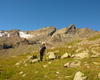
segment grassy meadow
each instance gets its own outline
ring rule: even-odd
[[[76,72],[80,71],[85,74],[88,78],[88,80],[100,80],[98,77],[98,73],[100,73],[100,57],[96,58],[90,58],[78,59],[70,58],[62,59],[48,60],[46,59],[46,55],[44,55],[43,62],[31,63],[28,61],[26,61],[28,57],[34,55],[38,55],[39,57],[38,51],[36,52],[30,52],[32,53],[27,52],[27,53],[19,55],[15,57],[9,57],[1,59],[0,60],[0,80],[73,80],[76,73]],[[83,45],[77,46],[76,44],[80,42],[81,42],[81,40],[77,40],[66,44],[62,46],[63,45],[60,45],[52,49],[47,49],[46,53],[47,52],[51,52],[49,51],[57,52],[56,55],[60,56],[67,52],[68,53],[73,54],[71,55],[78,53],[76,52],[75,51],[80,48],[84,48],[79,52],[86,50],[87,48],[90,52],[90,54],[92,54],[91,49],[88,47],[91,45]],[[68,62],[73,62],[75,60],[81,61],[81,65],[78,67],[64,67],[64,63],[65,64]],[[94,47],[91,47],[95,49],[93,50],[99,51],[100,49],[100,48],[96,49],[95,45]],[[27,49],[31,49],[29,46]],[[25,49],[24,49],[22,50],[27,50]],[[17,53],[16,50],[15,52]]]

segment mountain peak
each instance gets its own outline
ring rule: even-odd
[[[69,29],[73,29],[71,30],[76,29],[75,25],[73,24],[72,24],[67,28]]]
[[[76,28],[74,24],[71,24],[70,26],[66,28],[66,33],[75,33],[76,32]]]

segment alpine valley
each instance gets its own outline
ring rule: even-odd
[[[59,30],[55,27],[53,26],[49,27],[45,27],[41,29],[29,31],[23,31],[16,29],[11,30],[7,31],[3,30],[0,30],[0,80],[100,80],[100,31],[95,31],[88,28],[81,28],[83,29],[76,28],[74,24],[71,24],[70,26],[63,28]],[[43,59],[43,62],[39,62],[39,47],[43,41],[44,43],[45,41],[47,47],[46,52]]]

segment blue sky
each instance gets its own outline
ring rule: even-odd
[[[96,31],[100,31],[100,0],[0,0],[0,30],[7,30],[16,29],[28,31],[31,30],[36,30],[45,27],[55,26],[58,29],[64,28],[70,26],[71,24],[75,24],[76,28],[83,28],[87,27],[91,29]]]

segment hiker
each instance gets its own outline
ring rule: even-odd
[[[40,54],[40,62],[42,62],[43,57],[46,47],[45,48],[45,43],[44,41],[40,47],[40,52],[39,50]]]

